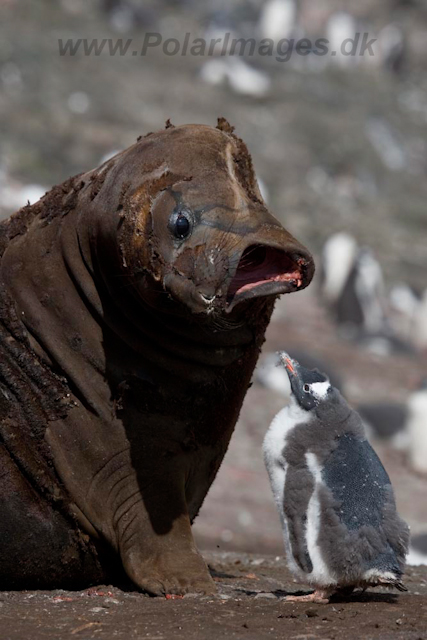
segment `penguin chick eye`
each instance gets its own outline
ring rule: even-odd
[[[308,393],[310,392],[310,388],[308,384],[304,384],[303,388],[304,392]]]
[[[169,227],[175,237],[179,239],[184,239],[190,234],[192,226],[191,221],[190,214],[184,211],[180,211],[180,212],[173,214],[169,223]]]

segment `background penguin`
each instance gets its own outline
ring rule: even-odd
[[[427,379],[423,378],[415,391],[409,395],[405,403],[385,402],[358,404],[357,411],[362,419],[368,440],[380,440],[386,443],[394,449],[406,451],[411,469],[418,473],[427,474]]]
[[[328,238],[323,247],[320,265],[320,281],[321,293],[329,305],[333,306],[336,302],[341,294],[345,286],[355,261],[358,250],[358,246],[356,241],[351,235],[344,232],[340,232],[334,234]]]
[[[416,290],[406,283],[402,282],[392,287],[389,293],[388,299],[388,303],[390,310],[390,319],[393,330],[400,339],[416,347],[416,336],[414,341],[417,320],[421,304],[421,296]]]
[[[366,439],[360,417],[349,406],[341,395],[319,371],[305,369],[283,352],[281,358],[289,377],[292,391],[290,404],[275,417],[264,440],[264,458],[281,518],[289,567],[297,577],[315,587],[315,592],[307,596],[287,596],[288,600],[300,600],[326,602],[331,595],[339,590],[381,585],[389,585],[405,591],[401,582],[408,545],[409,529],[396,512],[394,496],[389,478],[380,461]]]
[[[321,293],[337,323],[349,337],[390,335],[390,329],[387,316],[387,309],[382,268],[368,247],[358,247],[357,243],[353,237],[345,233],[338,233],[331,236],[324,245],[321,263]]]
[[[427,351],[427,289],[425,289],[421,297],[421,299],[417,309],[414,324],[414,341],[417,348],[421,351]]]
[[[423,474],[427,474],[427,379],[423,379],[420,388],[408,398],[408,414],[407,425],[409,448],[409,459],[412,469],[417,472]]]
[[[409,414],[408,403],[386,402],[376,402],[374,403],[365,403],[357,405],[357,411],[362,419],[366,434],[369,440],[380,440],[386,442],[393,448],[399,450],[406,450],[409,446],[409,436],[407,426]]]
[[[359,249],[355,261],[342,290],[335,303],[335,310],[337,322],[356,334],[358,333],[369,335],[388,335],[389,329],[385,309],[385,298],[383,278],[381,268],[378,262],[374,257],[370,249],[365,247]]]
[[[261,13],[258,25],[258,30],[260,39],[267,38],[277,41],[281,39],[288,38],[292,35],[296,25],[297,13],[297,5],[295,0],[268,0],[262,6]]]
[[[411,541],[408,555],[407,560],[407,564],[414,566],[427,565],[427,532],[411,537]]]

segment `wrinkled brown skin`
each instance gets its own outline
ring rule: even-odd
[[[277,294],[306,286],[314,273],[310,254],[269,213],[260,195],[246,148],[224,120],[218,128],[191,124],[150,134],[94,171],[66,181],[32,206],[27,206],[2,225],[0,411],[1,502],[0,535],[0,584],[1,588],[80,587],[109,579],[123,568],[137,586],[153,594],[215,591],[214,584],[193,540],[190,528],[222,461],[248,387]],[[252,297],[226,309],[226,291],[244,249],[255,242],[285,251],[301,266],[302,283],[270,283],[261,297]],[[196,218],[191,235],[185,240],[176,239],[167,224],[173,210],[182,205],[192,210]]]

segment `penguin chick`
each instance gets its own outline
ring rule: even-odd
[[[409,539],[409,528],[397,514],[393,490],[389,478],[378,457],[367,441],[359,415],[351,409],[338,390],[330,385],[328,378],[317,370],[308,370],[282,352],[280,357],[289,377],[291,388],[291,401],[274,419],[265,437],[263,448],[265,462],[282,523],[288,566],[298,578],[310,584],[316,590],[308,596],[288,596],[286,600],[328,602],[331,595],[338,592],[351,593],[354,588],[384,585],[406,590],[401,581]]]

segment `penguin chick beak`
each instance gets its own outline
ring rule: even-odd
[[[286,352],[279,352],[279,355],[280,361],[284,366],[288,373],[288,375],[291,374],[291,375],[296,377],[297,373],[295,369],[295,364],[294,362]]]

